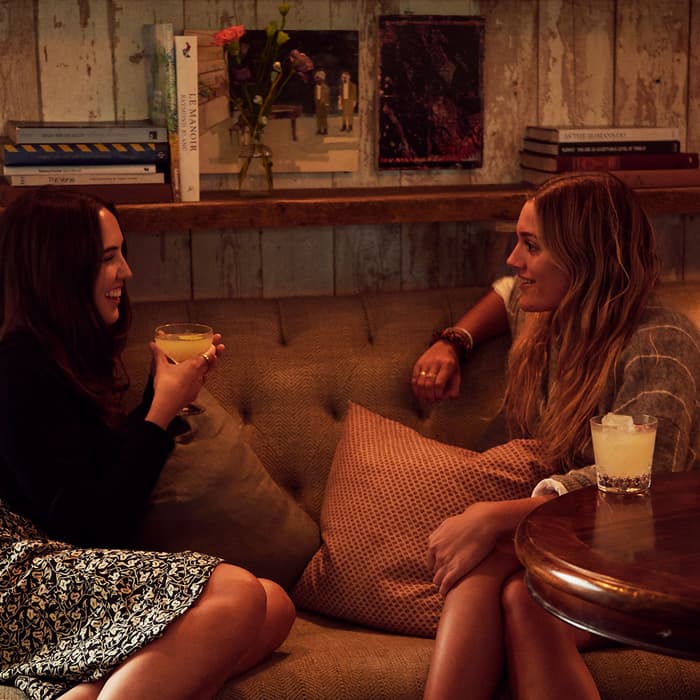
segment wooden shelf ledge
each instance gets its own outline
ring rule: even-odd
[[[129,232],[159,232],[195,229],[202,230],[280,228],[474,221],[516,220],[526,196],[535,188],[524,183],[506,185],[349,188],[278,190],[271,197],[241,198],[236,191],[202,192],[202,201],[193,203],[162,203],[118,204],[118,210],[125,230]],[[637,190],[649,215],[700,214],[700,187],[679,187],[675,188],[645,188]]]

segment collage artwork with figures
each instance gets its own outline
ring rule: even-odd
[[[289,54],[294,50],[304,52],[313,62],[315,68],[307,74],[296,76],[286,84],[272,109],[264,134],[264,143],[272,151],[273,167],[276,173],[351,172],[358,170],[359,156],[359,122],[362,117],[357,98],[352,106],[353,130],[343,129],[343,73],[348,74],[356,96],[358,69],[358,31],[290,31],[290,39],[280,50],[280,61],[289,60]],[[186,29],[185,34],[197,35],[200,95],[200,172],[225,174],[237,171],[239,164],[239,138],[236,115],[231,112],[231,69],[220,47],[214,44],[215,31]],[[328,100],[326,133],[318,133],[316,87],[321,80],[327,89]],[[243,36],[251,52],[259,53],[265,42],[265,30],[251,30]]]

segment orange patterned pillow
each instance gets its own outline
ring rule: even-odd
[[[426,561],[427,536],[446,518],[461,512],[471,503],[483,500],[503,500],[528,496],[536,483],[553,472],[542,464],[542,447],[534,440],[516,440],[481,453],[427,439],[412,429],[351,403],[327,482],[321,514],[322,545],[310,561],[291,595],[299,608],[393,632],[426,637],[434,637],[443,601],[433,583]]]

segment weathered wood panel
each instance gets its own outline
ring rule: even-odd
[[[615,96],[615,123],[623,125],[679,126],[685,135],[688,68],[689,14],[690,9],[688,0],[618,0],[616,37]],[[685,143],[685,136],[681,140]]]
[[[3,57],[0,61],[0,128],[7,119],[35,119],[40,112],[40,98],[39,79],[36,50],[37,46],[33,3],[20,0],[0,0],[0,53]]]
[[[333,232],[335,244],[335,294],[341,294],[368,291],[382,291],[397,290],[401,288],[401,226],[358,226],[336,227]]]
[[[71,0],[58,0],[54,2],[39,2],[38,26],[39,64],[41,73],[42,117],[49,120],[108,120],[117,118],[113,86],[112,39],[108,19],[108,0],[93,0],[89,2],[75,2]]]
[[[538,62],[539,90],[538,97],[539,123],[548,124],[597,125],[611,123],[613,112],[613,83],[610,79],[613,67],[615,1],[611,0],[596,0],[587,4],[568,0],[539,2],[539,51]]]
[[[246,229],[236,231],[228,230],[218,231],[194,230],[192,238],[192,252],[193,296],[198,299],[207,298],[246,298],[262,296],[261,231]]]
[[[164,233],[158,232],[129,237],[128,242],[128,257],[134,276],[129,283],[130,294],[133,299],[148,300],[177,300],[188,299],[192,297],[190,232],[186,231]]]
[[[262,234],[263,297],[278,297],[321,294],[330,295],[334,294],[333,271],[333,240],[332,231],[328,229],[265,229]]]

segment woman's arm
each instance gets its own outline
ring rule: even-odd
[[[13,508],[32,520],[52,537],[83,545],[114,546],[125,545],[131,528],[137,521],[173,444],[172,440],[159,426],[147,421],[133,421],[125,432],[110,430],[101,423],[93,406],[74,391],[68,382],[37,348],[31,339],[23,338],[22,342],[4,344],[0,351],[0,496]]]
[[[455,398],[459,397],[461,377],[459,354],[454,344],[443,340],[438,340],[421,355],[414,366],[412,374],[412,387],[415,395],[420,399],[432,402],[440,401],[446,398]],[[504,299],[493,288],[462,316],[454,326],[468,331],[475,345],[509,331],[509,322]]]
[[[687,319],[669,311],[659,310],[650,320],[644,323],[634,335],[618,361],[614,377],[610,384],[610,392],[600,413],[613,412],[621,414],[647,414],[655,416],[658,421],[653,463],[653,474],[687,469],[698,459],[700,435],[700,416],[698,412],[698,382],[700,378],[700,335]],[[595,468],[589,466],[551,477],[548,485],[561,493],[595,483]],[[544,484],[537,487],[534,493],[541,493]]]

